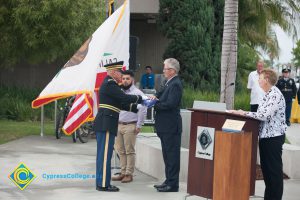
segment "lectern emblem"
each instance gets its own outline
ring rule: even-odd
[[[212,143],[212,139],[210,135],[208,130],[206,129],[204,129],[198,137],[199,138],[197,138],[203,150],[207,149],[208,146]]]
[[[214,128],[208,127],[197,126],[197,131],[196,140],[194,141],[196,144],[196,148],[195,157],[204,159],[213,160],[214,150],[214,138],[215,130]]]

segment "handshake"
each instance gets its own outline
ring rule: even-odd
[[[150,108],[154,106],[158,100],[159,99],[154,99],[150,98],[147,96],[143,95],[142,98],[142,104],[141,102],[142,105],[147,107]]]

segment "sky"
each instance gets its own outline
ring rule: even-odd
[[[293,57],[292,52],[293,46],[293,42],[292,38],[285,33],[284,33],[280,27],[276,26],[277,27],[274,27],[277,37],[280,49],[279,60],[276,62],[283,63],[287,63],[291,62],[291,61]],[[296,42],[295,40],[294,45]]]

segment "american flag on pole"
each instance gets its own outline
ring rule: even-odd
[[[129,4],[129,0],[125,0],[124,4],[111,15],[93,34],[81,47],[74,55],[62,68],[40,94],[31,104],[34,109],[58,99],[65,98],[70,96],[77,95],[69,114],[63,127],[63,131],[68,135],[72,134],[80,125],[89,120],[93,120],[97,113],[99,100],[98,97],[98,91],[100,86],[106,75],[106,70],[102,65],[118,61],[124,61],[124,69],[128,68],[129,54],[129,21],[130,15]]]
[[[91,96],[87,94],[83,94],[77,95],[75,99],[71,109],[68,115],[62,130],[68,135],[72,133],[84,123],[87,121],[94,120],[94,119],[97,114],[98,110],[99,98],[99,93],[98,95],[99,88],[106,75],[106,72],[98,72],[97,75],[96,82],[99,86],[96,85],[92,96]]]

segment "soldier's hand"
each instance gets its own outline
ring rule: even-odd
[[[148,100],[150,98],[148,96],[144,95],[142,95],[142,100]]]
[[[150,98],[149,99],[153,100],[157,100],[159,99],[155,96],[153,95],[148,97]]]

